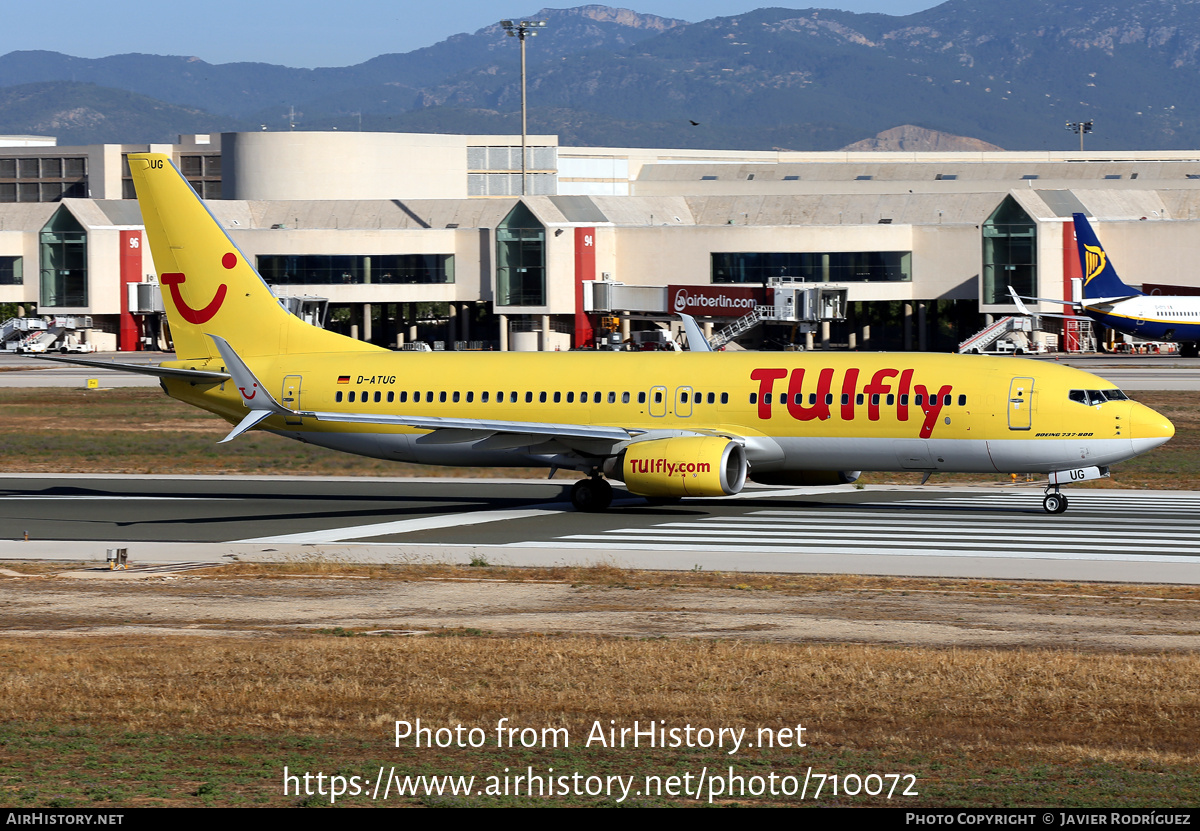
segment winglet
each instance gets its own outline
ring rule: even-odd
[[[1008,290],[1017,308],[1019,314],[1027,316],[1031,314],[1023,302],[1021,297],[1018,295],[1013,287],[1009,284]]]
[[[701,328],[693,316],[682,313],[677,313],[681,319],[687,338],[688,350],[694,352],[709,352],[713,351],[711,345],[703,333]]]

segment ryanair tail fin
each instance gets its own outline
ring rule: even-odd
[[[1073,214],[1076,238],[1083,275],[1083,300],[1098,298],[1112,298],[1138,296],[1142,293],[1125,284],[1120,278],[1084,215],[1080,213]]]
[[[128,160],[159,281],[177,355],[181,360],[220,358],[211,335],[235,345],[239,354],[251,358],[290,353],[342,352],[380,349],[374,346],[312,326],[288,313],[165,154],[130,154]]]

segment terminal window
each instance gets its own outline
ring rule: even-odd
[[[31,156],[19,158],[0,158],[0,202],[53,202],[65,198],[84,198],[88,197],[87,166],[85,157]]]
[[[1019,295],[1037,296],[1037,224],[1012,197],[1008,195],[982,225],[983,260],[981,304],[1011,305],[1008,287],[1012,286]]]
[[[496,232],[497,260],[497,306],[540,306],[546,303],[545,279],[546,275],[545,228],[523,203],[518,203],[499,225]]]
[[[86,307],[88,303],[88,278],[87,233],[83,227],[65,207],[60,207],[42,229],[40,235],[40,305],[44,307]]]
[[[469,196],[486,196],[553,195],[557,193],[557,148],[552,146],[531,146],[526,148],[524,189],[522,183],[521,146],[471,146],[467,148],[467,184]]]
[[[450,254],[404,254],[400,255],[258,255],[257,260],[258,272],[269,285],[393,284],[454,284],[454,257]]]
[[[0,285],[23,285],[23,266],[21,257],[0,257]]]
[[[815,282],[911,282],[911,251],[882,251],[878,252],[755,252],[711,253],[711,282],[716,283],[744,283],[764,285],[769,278],[784,278]]]

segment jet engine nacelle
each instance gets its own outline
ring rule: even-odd
[[[751,475],[752,480],[761,484],[783,486],[819,486],[849,484],[854,482],[861,476],[861,471],[799,471],[794,470],[756,473]]]
[[[748,466],[744,448],[738,443],[722,437],[689,436],[635,442],[626,448],[607,472],[610,477],[621,479],[632,494],[648,497],[722,496],[739,493],[746,481]]]

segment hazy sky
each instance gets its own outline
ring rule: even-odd
[[[453,34],[475,31],[503,18],[529,16],[544,6],[537,0],[486,2],[479,0],[411,3],[379,0],[210,0],[206,2],[133,5],[100,3],[93,0],[60,0],[47,6],[24,0],[6,2],[0,32],[0,54],[21,50],[48,50],[89,58],[132,52],[196,56],[211,63],[257,61],[300,67],[353,65],[383,53],[403,52],[438,42]],[[833,0],[824,4],[789,3],[773,0],[640,0],[626,4],[611,2],[641,12],[693,21],[737,14],[763,7],[834,7],[854,11],[904,15],[937,5],[941,0]],[[586,3],[560,1],[551,7],[568,8]]]

